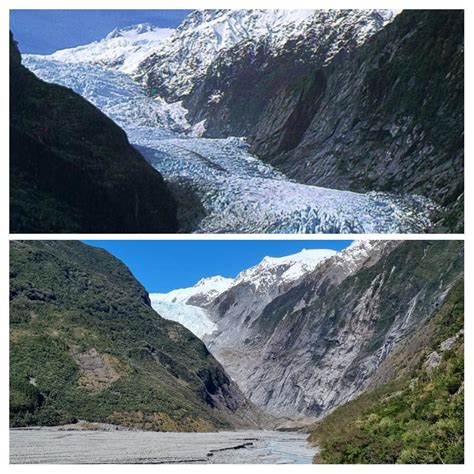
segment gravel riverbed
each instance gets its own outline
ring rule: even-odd
[[[10,429],[10,463],[16,464],[39,463],[57,464],[102,463],[207,463],[239,464],[243,463],[260,464],[300,464],[311,463],[317,449],[306,443],[307,434],[291,432],[263,431],[248,431],[205,433],[173,433],[119,430],[107,431],[67,431],[56,428],[36,428],[32,429]]]

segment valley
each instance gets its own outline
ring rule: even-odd
[[[9,397],[10,459],[11,464],[464,464],[464,241],[459,235],[464,232],[464,10],[214,10],[83,10],[80,14],[98,28],[94,36],[66,29],[77,21],[68,11],[43,10],[56,38],[53,46],[28,45],[28,11],[11,11],[10,52],[10,233],[34,236],[9,241]],[[83,240],[39,240],[42,234],[82,235]],[[342,238],[294,238],[284,234],[349,234]],[[46,31],[32,24],[31,36],[46,40]],[[441,241],[409,234],[452,234]],[[405,234],[404,239],[383,238],[382,234]],[[240,234],[219,240],[215,234]],[[279,234],[265,240],[261,234]]]
[[[364,45],[373,34],[399,20],[391,11],[342,11],[328,15],[318,11],[256,11],[247,13],[220,10],[194,13],[174,31],[164,31],[151,25],[139,25],[115,30],[100,41],[48,55],[24,55],[24,64],[41,79],[70,88],[89,101],[125,130],[131,143],[165,179],[177,203],[179,232],[210,233],[402,233],[431,231],[445,211],[438,201],[414,186],[408,191],[384,185],[354,186],[351,182],[333,179],[333,163],[321,159],[315,174],[312,158],[298,156],[298,162],[291,168],[281,165],[278,150],[271,151],[275,134],[296,143],[289,117],[286,126],[273,109],[296,116],[315,99],[302,93],[308,105],[295,102],[291,91],[280,105],[264,91],[254,94],[260,110],[272,112],[271,118],[250,116],[255,107],[236,90],[240,75],[226,79],[230,91],[222,91],[217,78],[248,60],[250,37],[255,39],[254,46],[263,45],[268,49],[263,58],[259,49],[255,53],[256,82],[265,81],[265,72],[260,70],[269,61],[286,61],[288,44],[296,43],[296,52],[289,67],[294,81],[306,80],[307,69],[327,68],[345,51],[352,51]],[[338,166],[339,174],[344,166],[353,170],[353,156],[360,156],[359,144],[354,144],[353,149],[345,149],[344,165]],[[367,151],[374,161],[382,164],[386,154],[381,148]],[[322,45],[306,58],[305,38]],[[300,126],[303,134],[309,120],[301,116],[293,126]],[[342,145],[333,143],[325,156],[330,157]],[[266,120],[284,128],[266,130]],[[381,164],[381,175],[391,168]],[[275,88],[269,82],[268,92]],[[367,173],[364,164],[359,171]],[[345,141],[345,131],[339,135]],[[267,159],[270,152],[275,159]]]
[[[223,232],[230,233],[395,233],[421,231],[431,225],[430,217],[437,209],[435,204],[420,196],[399,197],[384,193],[372,193],[364,194],[306,185],[292,181],[269,165],[264,163],[249,152],[249,146],[243,138],[210,139],[195,137],[190,125],[185,120],[185,110],[178,105],[171,105],[147,96],[145,89],[120,72],[105,70],[98,65],[61,63],[48,58],[25,57],[25,64],[42,79],[69,87],[93,103],[126,131],[130,140],[142,154],[164,177],[174,192],[178,205],[178,218],[182,232],[215,233]]]
[[[464,384],[464,342],[463,243],[459,241],[356,241],[338,250],[317,247],[280,257],[265,256],[258,264],[244,269],[233,278],[218,276],[201,278],[195,286],[150,295],[124,264],[103,249],[73,241],[15,241],[11,242],[10,293],[10,428],[15,462],[197,462],[237,462],[304,463],[314,456],[317,462],[441,462],[460,462],[463,456]],[[439,458],[431,446],[436,445],[445,457]]]
[[[214,277],[200,281],[195,287],[173,291],[168,294],[151,294],[151,304],[163,317],[178,321],[197,333],[252,403],[274,416],[294,418],[306,417],[318,419],[364,392],[392,352],[416,330],[427,322],[462,275],[462,247],[459,242],[399,241],[359,241],[339,252],[327,250],[304,250],[297,254],[279,258],[266,257],[257,265],[242,272],[233,280]]]
[[[311,464],[316,450],[307,443],[307,435],[303,433],[287,433],[268,431],[240,431],[212,433],[171,433],[124,431],[62,431],[51,427],[31,430],[11,430],[10,435],[10,462],[26,464],[35,463],[54,464],[58,463],[91,464],[177,464],[181,463],[208,464]]]

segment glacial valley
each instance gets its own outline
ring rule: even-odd
[[[286,42],[318,25],[338,24],[330,38],[333,49],[327,53],[329,61],[339,50],[349,46],[339,39],[352,34],[360,45],[393,18],[389,15],[384,19],[378,12],[342,13],[334,18],[327,18],[318,13],[299,14],[294,29],[287,30],[295,19],[291,11],[285,14],[257,11],[247,15],[237,12],[218,11],[200,16],[196,14],[173,33],[148,25],[141,25],[114,31],[101,41],[46,56],[24,55],[24,64],[41,79],[69,87],[95,105],[125,130],[130,141],[166,180],[178,203],[178,219],[181,232],[214,233],[228,232],[257,233],[407,233],[429,230],[440,208],[431,199],[415,193],[396,194],[378,191],[356,192],[301,183],[292,179],[251,153],[247,137],[206,138],[206,120],[189,122],[189,111],[183,104],[182,96],[201,80],[206,70],[228,51],[255,36],[261,42],[271,33],[260,30],[264,20],[271,26],[273,54],[277,55]],[[195,44],[212,45],[215,40],[210,31],[222,27],[226,31],[240,31],[228,37],[223,33],[221,42],[201,55],[201,66],[186,73],[190,67],[187,56],[178,64],[177,46],[195,48]],[[166,67],[176,68],[176,75],[167,86],[176,88],[167,95],[151,94],[150,84],[157,80],[157,71],[161,71],[160,82],[167,76]],[[249,30],[234,26],[250,21]],[[217,93],[208,101],[220,101]],[[201,23],[198,29],[193,22]]]

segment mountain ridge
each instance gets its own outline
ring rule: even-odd
[[[242,271],[234,278],[226,278],[219,276],[203,278],[192,287],[173,290],[167,293],[154,293],[150,295],[152,306],[167,318],[180,322],[201,338],[217,330],[217,325],[209,317],[206,311],[207,306],[211,304],[224,293],[239,285],[253,285],[257,291],[260,287],[269,288],[279,280],[281,285],[284,281],[288,285],[294,284],[306,273],[315,268],[326,259],[335,254],[335,251],[327,249],[305,249],[293,255],[281,257],[264,257],[258,264]]]
[[[162,28],[146,23],[115,29],[99,41],[75,48],[70,48],[53,53],[52,58],[66,62],[80,61],[98,63],[107,67],[127,73],[140,82],[145,83],[153,96],[159,90],[161,96],[172,102],[181,99],[190,93],[192,88],[200,79],[221,53],[247,41],[265,43],[276,50],[281,48],[295,37],[301,37],[325,22],[340,30],[337,35],[342,38],[350,31],[353,36],[352,40],[359,44],[384,25],[391,21],[398,11],[394,10],[341,10],[337,11],[307,10],[278,10],[266,9],[234,10],[219,9],[215,10],[197,10],[188,15],[176,28]],[[126,57],[132,54],[139,56],[135,61]],[[353,27],[357,23],[361,24],[359,28]],[[103,51],[97,51],[98,45]]]
[[[190,125],[186,119],[186,110],[182,102],[167,103],[163,97],[149,95],[144,87],[127,74],[89,62],[67,62],[67,57],[60,62],[49,57],[27,56],[27,65],[43,79],[70,87],[93,103],[126,130],[130,140],[144,156],[166,179],[178,203],[179,232],[214,233],[218,232],[257,233],[397,233],[431,230],[433,218],[437,215],[438,205],[420,195],[402,195],[375,192],[357,193],[300,184],[252,155],[245,140],[241,138],[212,139],[198,138],[204,129],[201,122]],[[353,32],[339,44],[332,44],[335,48],[353,47],[358,33],[363,40],[367,34],[363,26],[370,26],[369,33],[382,26],[386,20],[378,13],[370,12],[368,24],[366,12],[343,12],[330,14],[345,19],[349,23],[340,31]],[[317,25],[313,34],[317,36],[330,29],[331,16],[325,25]],[[263,95],[259,93],[251,104],[256,105]],[[332,52],[327,44],[322,55]],[[242,118],[242,111],[236,107],[235,112]]]
[[[221,53],[247,40],[259,43],[265,43],[273,48],[278,49],[294,36],[298,36],[321,21],[320,16],[355,16],[360,15],[365,23],[366,31],[361,32],[365,37],[386,21],[390,21],[390,15],[380,16],[376,10],[324,12],[316,10],[205,10],[191,13],[177,29],[169,44],[169,48],[150,56],[138,67],[143,71],[136,76],[146,83],[152,95],[160,94],[170,100],[179,100],[191,92],[191,88],[203,77],[207,69],[218,58]],[[180,52],[187,51],[183,62]]]
[[[411,329],[419,327],[445,297],[462,272],[462,246],[459,242],[447,243],[384,241],[360,241],[322,261],[291,283],[280,278],[287,268],[273,270],[273,279],[261,274],[262,283],[242,278],[213,298],[185,299],[179,308],[180,323],[188,325],[186,312],[199,308],[193,317],[206,319],[211,326],[200,334],[212,352],[253,403],[276,416],[299,417],[320,417],[364,391],[376,373],[378,366],[407,335]],[[176,310],[170,303],[163,315],[172,319]],[[436,270],[432,268],[434,258],[437,262]]]
[[[250,404],[202,342],[181,325],[161,318],[151,307],[148,294],[124,264],[104,250],[73,241],[12,241],[10,275],[10,422],[12,426],[55,425],[74,422],[79,419],[95,422],[117,424],[135,428],[165,431],[208,431],[241,427],[256,427],[269,420]]]
[[[57,51],[50,55],[51,59],[71,63],[89,62],[132,75],[141,62],[172,35],[175,29],[169,28],[161,28],[149,23],[143,23],[120,28],[116,28],[109,33],[102,39],[89,44]]]
[[[418,193],[431,198],[444,207],[438,218],[438,227],[442,230],[455,231],[462,228],[463,204],[463,78],[464,32],[462,11],[416,11],[405,10],[363,42],[350,48],[343,48],[326,64],[324,42],[319,53],[311,48],[311,41],[296,43],[272,57],[265,48],[250,44],[247,48],[229,50],[228,57],[218,59],[184,102],[190,122],[203,124],[204,136],[223,137],[236,134],[249,137],[252,152],[299,182],[359,191],[371,189],[401,193]]]

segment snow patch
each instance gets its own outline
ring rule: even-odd
[[[205,119],[201,121],[192,126],[190,135],[198,138],[203,136],[206,131],[205,122],[206,124],[206,119]]]
[[[211,104],[218,104],[221,100],[223,98],[223,94],[222,91],[215,91],[209,96],[208,103]]]
[[[193,297],[199,297],[203,300],[214,298],[228,289],[232,285],[234,280],[230,278],[225,278],[221,276],[213,276],[215,277],[204,278],[190,288],[176,289],[164,294],[157,294],[159,293],[153,294],[157,297],[159,296],[160,301],[166,301],[170,303],[181,303],[185,304]]]

